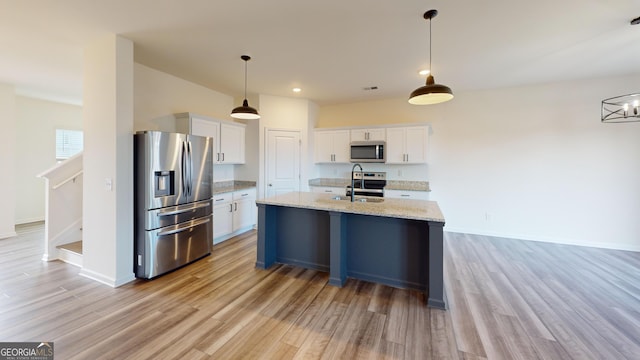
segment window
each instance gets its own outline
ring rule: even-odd
[[[59,161],[67,159],[70,157],[83,150],[83,131],[74,130],[56,129],[56,160]]]

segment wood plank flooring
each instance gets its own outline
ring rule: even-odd
[[[640,352],[640,253],[617,251],[470,235],[445,233],[445,285],[449,308],[445,311],[426,308],[423,294],[350,279],[344,288],[329,287],[327,273],[280,265],[267,270],[255,269],[256,233],[249,232],[215,246],[212,256],[152,281],[139,280],[116,289],[111,288],[80,276],[78,267],[58,262],[42,262],[44,228],[41,223],[17,227],[18,237],[0,240],[0,341],[54,341],[56,359],[638,359]]]

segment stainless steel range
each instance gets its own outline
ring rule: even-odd
[[[386,185],[386,172],[352,172],[353,181],[355,190],[354,195],[365,196],[384,197],[384,188]],[[346,196],[351,196],[351,185],[346,186]]]

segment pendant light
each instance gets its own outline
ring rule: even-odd
[[[260,118],[260,116],[257,111],[257,110],[249,106],[246,94],[247,84],[247,61],[251,59],[251,57],[247,55],[242,55],[241,58],[245,63],[245,75],[244,94],[244,98],[242,106],[237,107],[233,109],[231,113],[231,117],[239,119],[255,120]]]
[[[429,20],[429,68],[430,72],[426,80],[426,85],[417,89],[412,92],[408,101],[410,104],[417,105],[425,105],[441,103],[452,99],[453,95],[452,91],[449,87],[440,84],[436,84],[431,71],[431,23],[433,18],[438,14],[438,10],[430,10],[424,13],[424,19]]]

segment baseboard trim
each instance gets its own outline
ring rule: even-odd
[[[45,221],[45,220],[44,216],[40,217],[36,217],[23,219],[17,220],[15,221],[15,225],[29,224],[30,223],[41,222]]]
[[[13,232],[9,232],[0,234],[0,239],[8,238],[17,236],[17,234],[14,230]]]
[[[115,288],[126,284],[135,280],[135,276],[132,271],[132,273],[120,278],[115,279],[85,268],[81,268],[80,275],[82,276],[101,283],[109,286]]]

